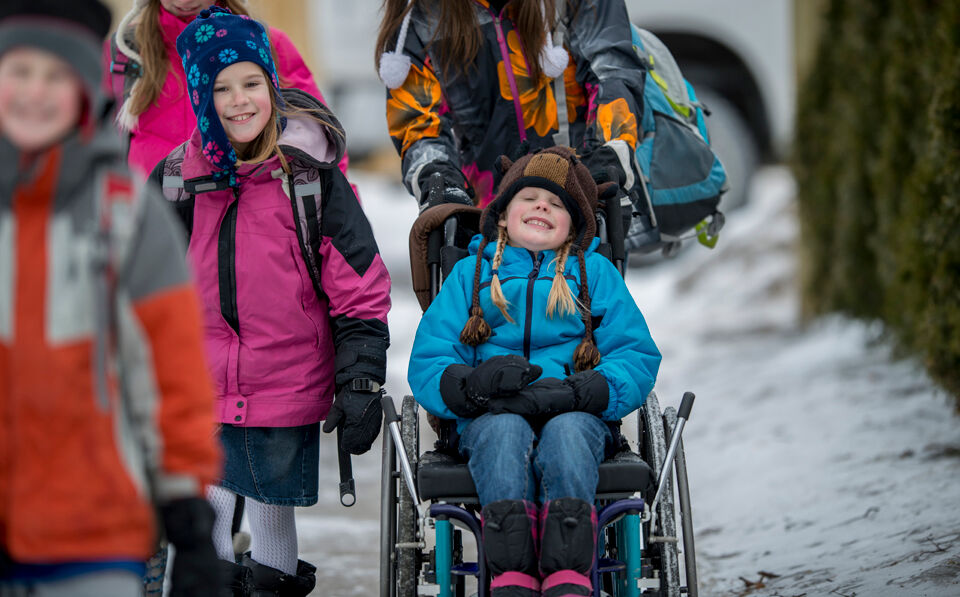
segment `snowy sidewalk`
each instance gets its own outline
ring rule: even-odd
[[[800,327],[794,246],[797,238],[793,181],[784,169],[770,169],[756,180],[748,209],[730,214],[716,251],[694,246],[676,261],[628,275],[629,284],[665,357],[656,388],[662,404],[677,404],[684,389],[699,394],[685,437],[703,595],[867,595],[960,596],[960,429],[951,398],[935,388],[915,361],[895,359],[881,328],[834,316]]]

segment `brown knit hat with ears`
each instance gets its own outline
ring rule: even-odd
[[[492,242],[497,240],[499,219],[516,193],[523,187],[538,187],[546,189],[560,197],[571,216],[575,236],[574,243],[586,248],[596,234],[595,213],[597,206],[597,187],[587,167],[581,162],[572,148],[564,146],[555,146],[521,157],[514,163],[506,156],[499,157],[501,170],[505,173],[499,185],[499,193],[483,212],[480,225],[485,238]]]
[[[576,371],[593,368],[599,363],[601,356],[594,341],[591,314],[591,302],[589,294],[584,252],[596,234],[595,212],[598,201],[598,190],[588,168],[582,164],[572,147],[555,146],[521,157],[515,163],[505,156],[500,156],[500,166],[505,173],[500,183],[498,195],[484,210],[481,216],[480,227],[483,237],[478,250],[475,271],[470,316],[461,333],[460,340],[464,344],[476,346],[488,340],[493,330],[483,318],[483,312],[479,302],[480,277],[483,251],[489,242],[497,242],[500,234],[499,220],[516,193],[524,187],[539,187],[556,194],[569,212],[574,233],[570,250],[577,255],[581,277],[578,303],[585,330],[584,338],[573,354]],[[498,273],[494,270],[495,281]]]

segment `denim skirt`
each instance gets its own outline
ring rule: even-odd
[[[309,506],[318,503],[319,437],[320,423],[295,427],[242,427],[225,424],[221,426],[220,437],[224,455],[224,474],[220,484],[226,489],[266,504],[290,506]]]

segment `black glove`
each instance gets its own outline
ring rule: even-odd
[[[617,152],[607,145],[600,145],[588,150],[584,150],[581,161],[590,171],[591,175],[596,183],[615,182],[622,188],[626,183],[627,177]]]
[[[350,454],[359,455],[368,451],[379,434],[382,421],[382,409],[380,401],[380,392],[360,391],[353,389],[352,382],[345,385],[336,395],[331,409],[322,428],[326,434],[343,425],[342,448]]]
[[[458,203],[473,206],[473,190],[468,184],[461,171],[447,164],[430,164],[424,166],[418,177],[418,183],[420,188],[419,207],[420,213],[433,206],[449,203]]]
[[[482,404],[491,398],[516,394],[541,375],[543,368],[532,364],[522,356],[509,354],[494,356],[479,364],[467,377],[465,383],[465,389],[468,397]]]
[[[211,534],[215,518],[214,510],[205,499],[198,497],[174,499],[159,508],[160,516],[168,541],[177,549],[171,573],[171,582],[170,597],[193,597],[211,595],[216,595],[221,584],[219,561],[213,545]]]
[[[540,376],[542,369],[518,355],[497,355],[483,362],[475,368],[460,364],[450,365],[445,369],[440,382],[440,390],[443,400],[454,414],[466,418],[474,418],[486,411],[487,401],[493,397],[514,395]]]
[[[544,378],[528,386],[511,397],[499,397],[490,399],[487,406],[491,413],[510,413],[533,417],[547,417],[566,412],[581,411],[599,416],[607,407],[609,399],[609,391],[605,377],[597,370],[587,370],[569,376],[563,380],[552,378]]]

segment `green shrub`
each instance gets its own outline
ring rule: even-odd
[[[793,167],[797,178],[801,232],[801,269],[804,315],[810,317],[837,310],[856,317],[883,319],[905,347],[921,355],[933,376],[960,399],[960,2],[938,0],[831,0],[812,72],[800,89]]]

